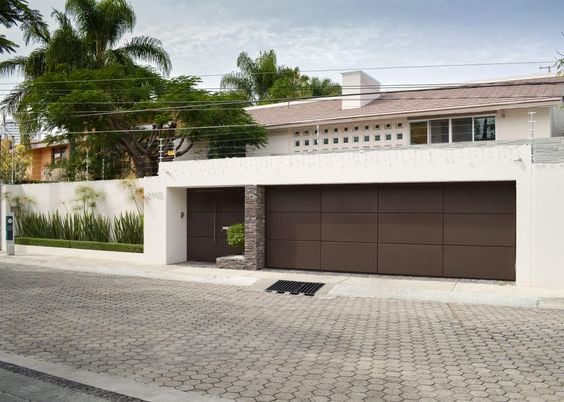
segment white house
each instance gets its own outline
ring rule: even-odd
[[[545,77],[509,80],[405,91],[382,91],[379,82],[361,71],[343,73],[343,96],[282,103],[248,108],[252,116],[269,131],[267,146],[248,150],[248,157],[205,160],[203,152],[184,160],[160,163],[159,176],[145,179],[145,261],[170,264],[189,260],[208,261],[237,252],[226,245],[225,227],[238,222],[246,223],[244,259],[219,261],[219,265],[250,269],[289,269],[502,280],[514,281],[518,286],[564,288],[564,238],[559,233],[564,224],[564,112],[562,104],[564,77]]]

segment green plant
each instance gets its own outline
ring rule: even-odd
[[[113,238],[116,242],[120,243],[139,244],[143,244],[143,227],[144,223],[142,214],[133,212],[125,212],[114,218],[113,233]]]
[[[97,191],[91,187],[84,185],[80,185],[75,190],[75,195],[78,197],[74,200],[78,204],[75,209],[80,210],[86,215],[87,213],[95,210],[97,205],[97,200],[103,200],[105,196],[103,192]]]
[[[23,237],[16,237],[15,242],[16,244],[25,245],[51,247],[71,248],[80,249],[88,249],[106,251],[114,251],[138,253],[143,253],[143,245],[137,244],[110,243],[104,242],[79,241],[69,240]]]
[[[238,223],[232,225],[228,227],[227,232],[227,242],[230,247],[236,248],[241,250],[244,249],[245,235],[244,223]]]

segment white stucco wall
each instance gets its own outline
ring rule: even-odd
[[[143,199],[136,203],[132,194],[136,188],[144,188],[140,180],[131,180],[128,186],[124,180],[108,180],[106,181],[78,182],[46,183],[17,185],[2,185],[2,195],[0,199],[2,238],[0,243],[1,249],[5,251],[4,218],[6,212],[10,210],[8,199],[15,196],[24,196],[30,199],[29,208],[35,212],[46,213],[57,211],[62,214],[71,213],[81,205],[77,200],[76,189],[82,186],[88,186],[101,193],[102,197],[97,200],[96,212],[111,219],[117,215],[127,211],[138,211],[143,209]]]
[[[532,259],[531,286],[551,288],[564,288],[564,236],[563,232],[564,224],[564,164],[534,164],[533,169],[532,183],[533,189],[532,214]]]
[[[536,112],[534,119],[536,120],[535,125],[535,138],[547,138],[551,136],[552,125],[549,106],[541,108],[528,108],[506,109],[499,111],[496,115],[496,140],[524,140],[529,138],[530,134],[529,130],[531,126],[529,112]]]
[[[185,187],[219,187],[248,185],[364,183],[439,182],[466,181],[515,181],[517,190],[516,201],[517,209],[516,224],[517,230],[516,281],[519,286],[531,286],[531,176],[530,149],[528,145],[512,146],[506,145],[493,147],[432,148],[376,150],[320,154],[299,154],[283,156],[238,158],[218,160],[188,161],[161,164],[159,177],[151,180],[151,191],[155,196],[146,195],[146,240],[151,239],[150,244],[145,243],[145,253],[148,261],[160,263],[179,262],[186,258],[186,221],[179,218],[180,212],[186,208]]]

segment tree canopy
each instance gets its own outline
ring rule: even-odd
[[[27,122],[27,128],[31,133],[40,126],[48,130],[57,129],[62,130],[61,136],[52,136],[50,140],[56,142],[63,140],[69,141],[76,157],[80,157],[81,163],[65,162],[72,172],[84,171],[84,152],[80,153],[81,145],[88,149],[92,174],[101,178],[102,160],[120,161],[120,155],[126,155],[126,161],[112,166],[119,171],[125,169],[132,164],[138,177],[156,174],[159,157],[159,138],[172,147],[177,157],[196,149],[203,150],[209,158],[245,156],[247,146],[262,146],[266,140],[266,130],[255,123],[242,107],[246,102],[234,93],[216,94],[196,88],[200,80],[195,77],[180,77],[168,80],[145,67],[130,68],[122,65],[114,64],[102,68],[76,70],[69,73],[47,73],[25,84],[25,94],[20,103],[20,122]],[[104,165],[108,174],[110,164]]]
[[[0,24],[8,28],[19,24],[24,31],[27,32],[46,30],[47,27],[43,20],[40,12],[29,7],[27,0],[4,0],[0,2]],[[15,52],[18,45],[4,35],[0,35],[0,54]],[[28,42],[28,38],[26,35],[26,45]]]
[[[220,84],[223,89],[235,90],[243,95],[254,104],[274,102],[280,100],[311,97],[316,96],[336,96],[341,94],[341,86],[329,79],[323,79],[316,77],[310,77],[301,73],[298,67],[290,67],[278,64],[274,50],[261,51],[254,60],[245,52],[240,53],[237,59],[238,72],[231,73],[223,76]]]

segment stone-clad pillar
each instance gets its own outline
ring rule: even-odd
[[[264,268],[265,262],[265,190],[264,186],[249,185],[245,187],[245,256],[246,268],[250,270],[258,270]]]

